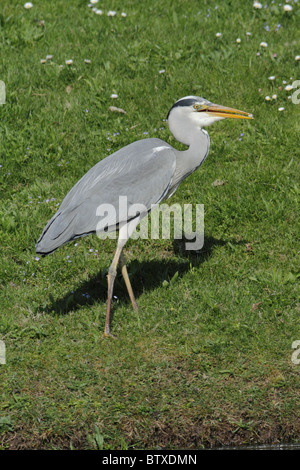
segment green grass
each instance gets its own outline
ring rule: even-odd
[[[6,83],[7,102],[0,107],[0,169],[1,191],[0,238],[0,339],[6,343],[6,365],[0,365],[0,446],[5,449],[38,448],[42,449],[87,448],[119,449],[196,448],[225,445],[295,442],[299,439],[299,365],[292,363],[292,342],[299,339],[299,105],[293,104],[285,85],[300,77],[296,55],[300,53],[299,28],[300,4],[290,2],[294,9],[287,15],[278,0],[257,11],[250,2],[217,2],[218,10],[209,1],[102,1],[97,6],[106,14],[98,16],[87,6],[88,1],[35,1],[32,9],[25,10],[22,2],[14,0],[3,4],[0,16],[0,79]],[[217,103],[254,113],[254,122],[227,120],[209,128],[211,147],[209,157],[198,171],[184,181],[169,203],[200,203],[205,205],[205,244],[200,253],[186,252],[177,240],[131,240],[125,248],[130,275],[140,311],[133,312],[121,277],[116,280],[112,329],[119,339],[99,341],[105,323],[106,275],[115,247],[115,241],[88,237],[65,246],[49,257],[36,261],[35,242],[66,193],[94,163],[132,141],[149,137],[160,137],[180,149],[163,120],[175,100],[194,93]],[[123,108],[128,114],[110,113],[111,104]],[[265,102],[265,95],[278,94],[277,101]],[[117,16],[107,17],[108,10],[117,10]],[[226,184],[218,186],[211,185],[217,178]],[[269,43],[266,49],[260,47],[261,40]],[[50,53],[54,59],[40,63]],[[66,59],[74,59],[71,67],[65,64]]]

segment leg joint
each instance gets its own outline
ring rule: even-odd
[[[109,275],[114,278],[116,277],[117,271],[115,266],[112,265],[109,267],[108,274]]]

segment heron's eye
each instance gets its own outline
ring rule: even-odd
[[[204,107],[206,106],[204,106],[200,104],[196,104],[193,106],[196,111],[200,111],[206,108]]]

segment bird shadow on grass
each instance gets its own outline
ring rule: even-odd
[[[232,245],[241,245],[246,243],[242,240],[237,241],[233,240],[228,241],[212,238],[214,237],[205,237],[204,244],[201,250],[194,251],[190,250],[186,250],[186,239],[173,240],[173,250],[175,255],[177,255],[177,259],[160,258],[144,261],[133,260],[128,262],[127,267],[133,290],[137,299],[143,292],[152,290],[163,285],[168,285],[173,279],[182,278],[192,267],[198,267],[210,258],[216,246],[223,246],[229,243]],[[78,288],[69,292],[61,298],[55,300],[50,293],[48,305],[39,308],[44,311],[42,312],[63,315],[71,311],[75,311],[86,305],[93,305],[100,302],[106,303],[107,297],[107,277],[108,267],[95,275],[90,277],[87,281],[82,282]],[[125,285],[119,270],[114,285],[114,291],[113,304],[118,303],[130,304],[130,300]]]

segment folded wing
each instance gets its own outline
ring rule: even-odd
[[[132,143],[99,162],[84,175],[75,185],[66,196],[57,212],[48,223],[37,243],[36,248],[37,253],[47,254],[52,252],[62,245],[76,238],[84,236],[97,231],[110,231],[114,230],[134,217],[133,205],[142,204],[146,209],[145,215],[150,210],[152,205],[159,203],[167,195],[176,167],[176,158],[173,148],[159,139],[146,139]],[[101,204],[104,208],[110,204],[114,209],[111,214],[101,215]],[[120,205],[120,197],[127,202]]]

